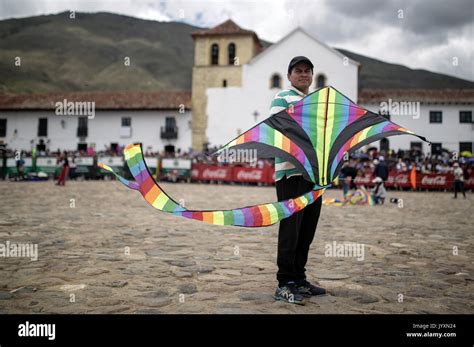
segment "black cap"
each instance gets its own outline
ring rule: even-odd
[[[293,67],[299,63],[304,62],[310,65],[311,69],[315,68],[314,67],[314,66],[310,60],[306,57],[302,56],[295,56],[290,62],[288,68],[288,73],[290,73]]]

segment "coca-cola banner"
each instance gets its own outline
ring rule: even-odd
[[[232,167],[228,166],[219,166],[203,164],[194,164],[191,171],[192,179],[197,180],[201,180],[224,181],[232,181]]]
[[[453,185],[454,176],[451,174],[417,174],[417,187],[424,189],[447,189],[452,187]]]
[[[191,174],[193,180],[204,181],[248,182],[249,183],[261,183],[271,185],[275,183],[275,169],[271,166],[266,166],[262,168],[252,168],[233,166],[220,166],[205,164],[193,164]],[[452,174],[426,174],[416,173],[416,188],[421,189],[452,189],[454,178]],[[385,183],[386,187],[392,187],[411,188],[410,172],[397,173],[396,171],[391,171]],[[368,172],[361,176],[357,176],[354,181],[357,186],[363,185],[367,187],[373,186],[372,181],[374,177],[372,173]],[[465,189],[474,189],[474,173],[469,178],[465,180]]]
[[[420,189],[451,189],[453,186],[454,176],[451,174],[444,174],[438,173],[426,174],[416,173],[416,187]],[[391,171],[385,185],[387,187],[397,187],[408,188],[412,187],[410,180],[410,172],[396,173],[395,171]],[[371,174],[368,173],[363,176],[358,176],[355,180],[355,185],[361,185],[370,186],[373,178]],[[467,179],[465,181],[465,189],[474,189],[474,175],[472,175]]]
[[[386,187],[400,187],[404,188],[408,187],[412,187],[410,180],[410,174],[411,173],[407,172],[398,173],[394,171],[390,171],[389,175],[385,184]]]
[[[465,189],[474,189],[474,173],[466,180],[465,181]]]
[[[265,183],[267,178],[265,174],[266,172],[264,169],[256,168],[237,167],[233,167],[232,174],[232,180],[235,182],[244,182],[261,183]]]
[[[275,174],[275,170],[273,166],[266,166],[265,169],[265,180],[267,184],[271,185],[275,183],[276,176]]]
[[[373,179],[373,177],[371,173],[366,173],[362,176],[356,176],[354,180],[354,184],[358,186],[360,185],[369,186],[369,187],[373,185],[372,181]]]

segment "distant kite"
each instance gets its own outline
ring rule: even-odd
[[[218,150],[213,156],[230,149],[241,149],[256,150],[258,158],[270,158],[279,157],[292,163],[302,174],[304,178],[314,184],[313,189],[296,198],[278,202],[262,204],[229,210],[187,210],[169,196],[153,178],[143,158],[143,152],[140,144],[129,145],[123,150],[127,164],[136,182],[132,182],[118,175],[109,167],[101,162],[97,165],[111,172],[125,185],[132,189],[140,191],[145,200],[156,209],[176,215],[217,225],[231,225],[247,227],[260,227],[274,224],[301,210],[318,199],[338,176],[345,156],[365,145],[392,135],[411,134],[428,143],[425,137],[417,135],[382,116],[369,111],[356,104],[332,87],[323,87],[306,96],[298,102],[259,123]]]

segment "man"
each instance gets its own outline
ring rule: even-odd
[[[56,185],[60,185],[65,186],[66,179],[69,177],[69,164],[67,151],[64,151],[63,155],[59,157],[60,162],[62,163],[62,167],[58,181],[56,184]]]
[[[456,200],[457,196],[457,193],[460,192],[462,193],[464,198],[466,198],[466,195],[464,189],[464,173],[462,168],[460,167],[458,162],[453,163],[454,184],[454,197]]]
[[[322,203],[322,196],[312,204],[292,216],[282,220],[279,227],[277,264],[278,268],[277,278],[278,284],[274,298],[286,302],[298,304],[304,304],[304,297],[309,297],[313,295],[321,295],[326,293],[325,289],[315,286],[306,280],[305,267],[307,262],[309,249],[314,237]],[[288,68],[288,79],[292,85],[288,89],[280,91],[275,97],[271,104],[270,114],[275,114],[287,108],[307,95],[313,78],[313,65],[307,57],[297,56],[290,61]],[[314,184],[304,179],[301,173],[291,163],[275,157],[275,168],[277,196],[279,201],[295,198],[311,190]]]
[[[1,141],[0,142],[0,150],[2,163],[2,167],[0,171],[0,176],[2,180],[5,180],[7,175],[7,149],[5,144]]]
[[[375,167],[374,171],[374,175],[375,177],[379,177],[383,180],[381,181],[385,181],[387,180],[389,175],[389,171],[387,166],[385,163],[384,157],[380,155],[379,160],[379,161]]]

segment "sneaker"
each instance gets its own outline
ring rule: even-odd
[[[301,305],[304,305],[304,300],[303,296],[299,294],[297,287],[295,282],[289,282],[285,285],[277,288],[274,297],[275,300],[279,301],[283,301],[289,303]]]
[[[312,284],[306,280],[302,280],[302,281],[297,282],[297,287],[299,295],[300,294],[304,297],[308,297],[320,295],[324,295],[327,294],[326,289],[316,286]]]

